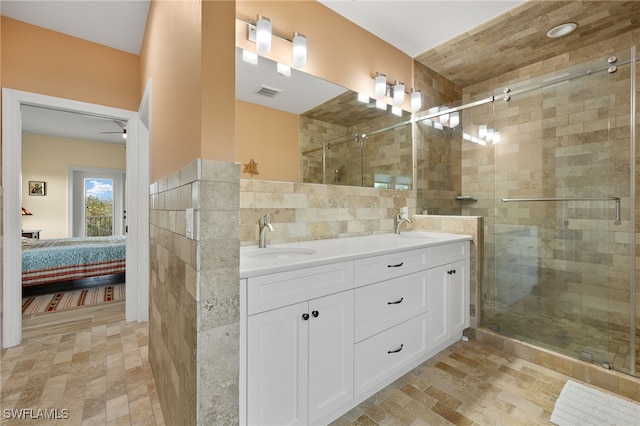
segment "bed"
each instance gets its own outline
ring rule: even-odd
[[[125,273],[126,236],[109,236],[107,237],[79,237],[59,239],[47,239],[43,240],[27,238],[22,238],[22,288],[29,287],[93,277]]]

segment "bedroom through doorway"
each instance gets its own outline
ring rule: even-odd
[[[69,205],[69,165],[88,167],[77,156],[102,161],[114,157],[98,148],[110,142],[96,143],[93,137],[77,138],[27,129],[23,112],[29,109],[59,114],[53,121],[59,121],[62,114],[93,118],[101,122],[101,127],[94,127],[93,134],[99,137],[118,137],[117,154],[126,163],[118,165],[90,164],[94,168],[126,170],[123,186],[122,235],[106,236],[109,241],[93,242],[88,246],[93,254],[109,252],[110,258],[100,260],[112,278],[122,275],[125,286],[124,314],[126,320],[147,321],[149,281],[147,265],[149,255],[148,236],[149,139],[151,85],[149,80],[144,92],[139,112],[10,89],[2,88],[2,175],[4,190],[3,229],[2,346],[6,348],[20,344],[23,334],[21,309],[23,273],[23,243],[36,245],[51,240],[89,237],[73,237],[70,219],[72,209]],[[56,175],[55,167],[65,158],[76,158],[73,162],[64,163],[64,179]],[[55,148],[47,143],[52,139],[59,139],[68,137],[67,146]],[[106,244],[118,246],[117,237],[124,238],[124,246],[113,250],[104,248]],[[28,158],[37,163],[31,170],[31,175],[27,176]],[[35,149],[28,147],[31,136],[37,139]],[[118,259],[117,251],[124,251],[126,260]],[[62,126],[67,129],[81,129],[81,125]],[[66,282],[69,278],[57,276],[55,281]],[[65,251],[68,245],[63,243],[56,251]],[[72,275],[69,279],[86,278]],[[105,123],[116,127],[104,128]],[[48,120],[37,120],[39,125]]]
[[[28,336],[37,333],[64,330],[75,324],[93,325],[125,319],[125,298],[126,246],[125,225],[126,140],[121,136],[126,129],[126,122],[53,109],[28,106],[22,109],[22,187],[28,191],[23,193],[22,207],[31,214],[22,216],[22,321],[23,333]],[[37,180],[41,194],[31,196],[31,188]]]

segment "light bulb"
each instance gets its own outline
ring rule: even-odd
[[[305,36],[294,31],[293,46],[293,63],[294,67],[298,68],[302,67],[306,64],[307,60],[307,41]]]
[[[457,127],[460,122],[459,112],[455,112],[450,115],[449,127],[453,128]]]
[[[493,140],[494,134],[494,129],[489,128],[487,131],[485,140],[489,142]]]
[[[480,125],[479,127],[478,136],[480,139],[484,139],[486,137],[487,133],[487,125]]]
[[[272,32],[272,25],[270,20],[265,17],[259,16],[256,25],[256,49],[259,55],[264,55],[270,52],[271,48]]]
[[[443,123],[443,125],[449,121],[450,114],[443,114],[439,116],[439,120],[442,125]],[[441,106],[439,109],[439,111],[445,111],[449,109],[447,106]]]
[[[381,73],[378,73],[374,79],[374,96],[377,100],[378,99],[382,98],[386,93],[386,75]]]
[[[396,81],[393,87],[393,104],[397,106],[403,103],[404,99],[405,91],[404,93],[405,87],[405,86],[403,82],[398,82]]]
[[[411,94],[410,103],[411,101],[411,111],[415,113],[415,112],[419,111],[422,105],[422,99],[421,92],[419,91],[413,91]]]

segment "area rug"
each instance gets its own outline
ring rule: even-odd
[[[640,426],[640,404],[635,403],[581,384],[568,380],[557,400],[550,421],[555,424],[561,426],[577,425],[581,426],[591,425]]]
[[[125,299],[125,284],[116,284],[107,286],[61,292],[23,298],[22,303],[22,315],[30,315],[40,313],[52,312],[76,308],[83,306],[116,301]]]

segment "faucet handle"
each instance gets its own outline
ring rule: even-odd
[[[262,226],[266,226],[269,220],[269,214],[266,214],[260,219],[259,224]]]

